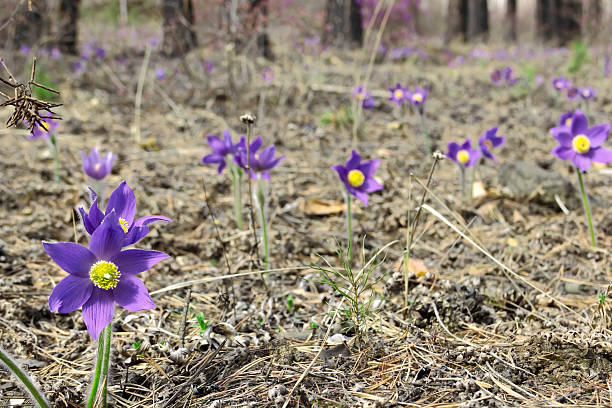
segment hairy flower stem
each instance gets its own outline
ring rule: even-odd
[[[270,269],[269,254],[269,248],[268,239],[266,218],[265,213],[265,196],[263,183],[262,179],[258,175],[257,199],[259,207],[260,213],[260,217],[262,232],[262,237],[264,245],[264,255],[266,271]]]
[[[247,136],[246,151],[247,159],[245,167],[246,167],[246,170],[248,182],[249,206],[251,221],[251,226],[253,233],[254,241],[254,245],[256,249],[258,246],[258,242],[255,224],[255,220],[253,208],[253,203],[252,184],[250,174],[251,174],[251,170],[250,166],[251,160],[250,161],[251,156],[250,145],[252,133],[252,128],[253,124],[247,120],[246,124],[247,128]]]
[[[351,194],[346,190],[346,194],[347,216],[347,258],[349,265],[352,263],[352,254],[353,240],[352,223],[351,200]]]
[[[425,141],[427,153],[430,154],[432,153],[432,143],[430,138],[429,135],[426,122],[426,117],[425,113],[424,108],[418,112],[420,117],[422,130]]]
[[[591,212],[588,197],[586,193],[581,172],[580,169],[576,168],[577,173],[581,192],[583,203],[584,208],[588,223],[591,238],[592,246],[596,249],[596,239],[593,226]]]
[[[50,408],[49,404],[44,396],[32,382],[25,372],[13,360],[1,347],[0,350],[0,365],[4,365],[7,369],[15,375],[23,385],[31,396],[41,408]]]
[[[100,332],[98,339],[98,346],[96,362],[93,380],[88,401],[87,408],[93,408],[98,389],[102,367],[102,364],[104,352],[104,343],[106,328]]]
[[[50,139],[50,143],[52,147],[54,160],[55,169],[54,170],[55,176],[55,180],[57,184],[60,184],[59,167],[59,160],[58,151],[57,140],[54,134],[52,133],[51,132]]]
[[[467,199],[466,188],[466,182],[465,167],[461,165],[459,166],[460,170],[460,181],[461,185],[462,193],[465,199]]]
[[[107,407],[107,396],[108,380],[108,376],[110,356],[111,335],[112,329],[112,322],[107,325],[105,331],[104,350],[104,354],[102,366],[102,377],[103,381],[102,392],[102,407],[105,408]]]
[[[471,181],[469,187],[469,195],[470,203],[474,202],[473,201],[473,193],[475,180],[476,172],[476,165],[475,163],[473,167],[472,165],[471,174]]]
[[[234,198],[233,203],[234,215],[237,226],[239,229],[243,229],[242,204],[242,191],[241,187],[242,177],[242,170],[237,166],[235,162],[231,161],[229,166],[232,174],[233,184],[233,192]]]

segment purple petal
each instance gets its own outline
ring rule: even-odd
[[[121,250],[125,235],[125,233],[121,227],[117,216],[114,210],[105,217],[102,223],[93,233],[90,239],[89,246],[89,250],[100,259],[107,260],[114,256]]]
[[[272,145],[263,149],[259,155],[259,159],[262,166],[263,167],[267,168],[267,164],[271,162],[273,160],[275,153],[275,147],[276,146]]]
[[[252,141],[249,147],[249,156],[253,156],[256,151],[262,146],[263,142],[262,138],[259,136],[254,140]]]
[[[155,215],[156,216],[149,216],[140,218],[135,221],[133,225],[125,236],[123,247],[131,245],[139,241],[148,234],[149,230],[147,225],[153,222],[159,221],[163,221],[170,222],[171,220],[167,217]]]
[[[571,160],[576,154],[576,152],[570,147],[559,145],[561,146],[557,146],[553,149],[552,154],[559,158],[563,160]]]
[[[137,249],[129,249],[120,252],[110,259],[110,262],[114,263],[122,274],[136,274],[147,270],[159,262],[169,257],[168,255],[162,252],[156,251]]]
[[[89,269],[97,260],[95,255],[88,249],[78,244],[70,242],[51,243],[43,242],[43,246],[48,255],[65,271],[80,278],[88,278]]]
[[[348,178],[348,170],[345,166],[341,165],[335,165],[331,167],[331,168],[337,172],[339,177],[343,183],[344,182],[346,185]]]
[[[470,139],[466,139],[466,141],[461,145],[459,150],[466,150],[470,151],[471,149],[471,141]]]
[[[136,200],[133,192],[124,180],[111,194],[106,209],[107,216],[113,208],[114,209],[118,217],[126,221],[128,225],[132,224],[136,210]]]
[[[595,148],[601,146],[608,136],[610,129],[610,124],[599,124],[594,126],[587,130],[586,135],[589,139],[591,148]]]
[[[361,161],[361,157],[359,153],[355,150],[352,150],[351,156],[349,160],[347,161],[346,166],[345,166],[348,171],[355,169],[358,167]]]
[[[85,278],[68,275],[61,280],[53,289],[49,298],[49,307],[52,312],[69,313],[81,307],[90,298],[93,287],[94,287],[89,278]]]
[[[591,164],[591,160],[588,156],[581,154],[576,154],[572,160],[573,164],[582,172],[586,171],[590,166]]]
[[[350,193],[356,197],[358,199],[366,206],[368,205],[368,194],[364,192],[355,190],[354,191],[350,191]]]
[[[366,178],[368,178],[372,177],[378,168],[381,162],[382,161],[377,159],[375,160],[371,160],[362,162],[359,166],[359,170],[363,173]]]
[[[478,149],[470,149],[469,152],[469,160],[466,164],[466,167],[470,167],[474,166],[480,157],[482,152]]]
[[[112,320],[114,312],[114,302],[112,294],[112,291],[94,288],[88,301],[83,306],[83,319],[90,335],[96,341],[100,333]]]
[[[144,226],[154,222],[160,221],[171,222],[171,219],[167,217],[159,215],[151,215],[153,216],[148,216],[142,217],[136,220],[133,225],[136,227],[137,226]]]
[[[122,275],[117,287],[113,289],[114,299],[120,306],[129,311],[138,311],[152,309],[156,307],[153,301],[150,297],[147,289],[143,282],[133,275]]]
[[[557,127],[550,129],[551,135],[563,146],[567,147],[571,147],[572,143],[573,137],[568,127]]]
[[[600,146],[596,148],[591,149],[586,155],[593,161],[600,163],[608,163],[612,161],[612,151]]]
[[[270,180],[270,176],[269,172],[265,171],[263,171],[259,173],[262,179],[266,180]]]
[[[588,121],[584,114],[580,110],[576,110],[572,119],[571,130],[573,136],[586,133],[588,129]]]
[[[451,142],[449,143],[448,144],[448,152],[446,155],[450,160],[456,161],[457,159],[457,154],[460,149],[460,146],[455,142]]]
[[[368,177],[364,182],[359,188],[360,191],[367,193],[372,193],[383,189],[383,185],[382,185],[376,181],[373,177]]]
[[[217,154],[222,156],[225,155],[225,144],[218,136],[210,135],[207,138],[208,143],[212,150]]]

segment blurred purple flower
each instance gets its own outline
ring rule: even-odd
[[[479,143],[480,149],[484,157],[496,161],[498,161],[497,157],[492,154],[491,150],[495,147],[499,147],[504,145],[506,140],[504,136],[497,136],[496,134],[499,128],[495,127],[488,130],[480,136]]]
[[[566,89],[570,86],[570,81],[566,79],[563,77],[558,77],[553,79],[552,83],[554,88],[558,91],[560,91]]]
[[[274,74],[271,68],[268,67],[263,70],[261,75],[263,80],[268,83],[272,83],[274,80]]]
[[[559,145],[553,149],[552,154],[557,157],[563,160],[571,160],[574,165],[582,172],[586,171],[590,166],[592,162],[607,163],[612,161],[612,151],[602,147],[603,142],[607,139],[610,129],[610,124],[599,124],[589,128],[587,117],[579,110],[576,111],[571,120],[571,126],[555,127],[550,130],[551,135],[559,142]]]
[[[218,173],[221,174],[227,163],[227,156],[232,155],[237,162],[238,160],[239,152],[246,149],[246,144],[244,136],[240,138],[239,142],[235,144],[232,143],[231,136],[228,130],[224,130],[223,135],[224,139],[222,141],[217,135],[208,135],[207,140],[211,149],[213,150],[213,153],[207,155],[202,158],[202,162],[205,164],[218,164]]]
[[[574,112],[570,110],[560,116],[559,125],[559,126],[566,127],[571,127],[572,122],[572,118],[574,114]]]
[[[390,100],[394,102],[398,105],[401,106],[408,98],[408,94],[407,90],[402,87],[401,83],[398,82],[395,87],[388,89],[391,93],[391,95],[389,99]]]
[[[89,155],[85,155],[81,150],[82,162],[82,166],[85,173],[90,177],[97,180],[102,180],[111,172],[114,161],[116,157],[112,152],[108,152],[102,159],[100,156],[97,147],[93,147]]]
[[[99,59],[105,59],[107,55],[106,51],[103,47],[99,47],[99,46],[95,48],[94,56]]]
[[[161,81],[166,79],[166,76],[165,71],[163,68],[159,68],[156,70],[155,77],[156,79]]]
[[[384,189],[374,178],[374,174],[380,164],[380,160],[361,161],[361,157],[357,151],[353,150],[351,156],[345,165],[335,165],[331,168],[335,170],[349,193],[361,201],[366,207],[368,204],[368,194]]]
[[[58,59],[60,58],[62,54],[60,48],[57,46],[53,46],[50,51],[50,55],[52,59]]]
[[[374,107],[375,102],[371,95],[369,91],[365,89],[363,85],[361,85],[353,90],[353,95],[355,98],[361,105],[365,109],[370,109]]]
[[[49,139],[50,135],[55,132],[59,125],[59,121],[50,118],[51,113],[47,112],[43,115],[49,115],[47,116],[41,116],[44,120],[43,122],[36,125],[29,136],[29,139],[33,140],[42,138],[43,139]],[[26,126],[30,125],[26,122],[25,122]]]
[[[19,50],[20,54],[25,56],[29,55],[31,51],[31,47],[27,45],[24,44],[23,46],[22,44]]]
[[[578,88],[574,86],[569,86],[571,87],[567,88],[566,95],[569,100],[572,101],[579,97],[580,96],[580,92]]]
[[[214,62],[210,60],[205,60],[204,59],[203,64],[208,74],[210,74],[214,71],[215,67],[214,66]]]
[[[136,209],[136,199],[133,192],[124,180],[111,194],[104,213],[97,207],[97,196],[95,192],[91,190],[92,203],[87,214],[82,206],[78,208],[85,228],[90,235],[94,233],[102,223],[105,217],[114,211],[119,219],[119,223],[124,233],[122,247],[124,247],[134,244],[146,236],[149,231],[148,224],[159,221],[171,222],[171,220],[165,216],[155,215],[142,217],[134,220]]]
[[[280,156],[275,158],[275,146],[273,145],[265,147],[259,154],[257,152],[263,143],[261,137],[257,137],[249,146],[249,165],[251,178],[257,178],[259,174],[262,179],[269,180],[269,171],[277,165],[286,155]],[[246,171],[247,155],[246,148],[238,150],[237,164]]]
[[[492,83],[496,85],[500,85],[504,79],[503,76],[502,70],[498,69],[496,69],[491,73],[490,78]]]
[[[581,89],[580,90],[580,95],[583,100],[589,100],[594,98],[596,94],[596,90],[590,87],[586,87]]]
[[[113,210],[105,217],[100,227],[94,231],[89,242],[89,248],[70,242],[49,243],[43,241],[44,250],[60,267],[69,274],[60,281],[51,292],[48,303],[51,312],[70,313],[82,306],[83,320],[91,337],[96,340],[103,328],[109,324],[113,318],[115,302],[125,309],[131,311],[152,310],[155,306],[144,283],[136,275],[149,269],[169,256],[163,252],[137,249],[129,249],[121,252],[124,234],[117,213]]]
[[[464,143],[460,145],[455,142],[450,142],[448,145],[448,151],[445,156],[463,167],[471,167],[475,165],[481,154],[481,150],[472,148],[470,139],[466,139]]]
[[[85,72],[85,64],[81,61],[76,61],[73,65],[73,67],[72,68],[74,73],[80,74],[84,72]]]
[[[503,69],[503,75],[506,82],[510,85],[514,85],[517,81],[517,80],[513,75],[513,71],[511,67],[508,66]]]
[[[420,108],[422,111],[422,107],[425,105],[428,95],[428,91],[427,87],[422,88],[420,87],[416,87],[414,92],[410,92],[408,97],[413,106]]]

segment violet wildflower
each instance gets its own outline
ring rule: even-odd
[[[228,164],[231,173],[233,182],[234,208],[234,214],[236,223],[238,228],[242,228],[243,224],[242,213],[242,191],[241,193],[243,172],[238,164],[240,150],[246,150],[246,144],[243,136],[238,143],[233,144],[229,130],[223,130],[224,139],[222,141],[218,136],[210,135],[207,138],[209,145],[214,152],[201,158],[204,164],[218,164],[218,173],[220,174]],[[233,155],[233,159],[229,157]]]
[[[578,88],[574,86],[571,86],[567,88],[566,95],[569,100],[572,101],[579,97],[580,93],[580,92]]]
[[[93,147],[89,155],[85,155],[81,150],[82,162],[82,166],[85,173],[90,177],[96,180],[102,180],[110,173],[116,156],[111,152],[109,152],[102,158],[99,153],[97,147]]]
[[[408,94],[407,90],[402,87],[401,83],[398,82],[395,87],[391,88],[389,88],[389,90],[391,94],[389,100],[393,101],[394,102],[399,106],[400,106],[405,102],[406,102],[408,98]]]
[[[353,95],[355,98],[361,105],[363,109],[370,109],[374,107],[375,102],[371,95],[370,91],[366,90],[363,85],[361,85],[353,90]]]
[[[262,146],[263,142],[261,137],[257,137],[249,146],[249,166],[251,178],[255,179],[260,178],[270,180],[269,171],[273,168],[283,159],[285,158],[285,155],[281,156],[275,158],[275,146],[273,145],[265,147],[258,155],[257,150]],[[237,161],[240,167],[247,171],[247,153],[246,149],[240,149]]]
[[[53,46],[50,51],[50,55],[52,59],[59,59],[61,56],[62,55],[59,47],[57,46]]]
[[[155,307],[143,282],[135,276],[147,270],[160,261],[169,257],[164,252],[136,249],[130,249],[122,251],[124,235],[120,220],[115,211],[111,211],[104,219],[100,227],[95,230],[91,237],[88,248],[72,242],[49,243],[43,241],[43,246],[48,255],[69,275],[62,279],[53,290],[49,298],[49,307],[52,312],[69,313],[83,307],[83,320],[91,337],[96,340],[102,329],[110,323],[113,317],[115,302],[125,309],[131,311],[149,310]]]
[[[596,94],[596,92],[593,88],[589,87],[585,87],[585,88],[580,89],[580,95],[583,100],[589,100],[594,98]]]
[[[496,134],[499,128],[495,127],[490,129],[483,133],[479,140],[479,145],[483,156],[494,161],[498,161],[497,157],[492,154],[491,150],[495,147],[499,147],[504,145],[506,140],[504,136],[497,136]]]
[[[565,126],[553,128],[550,131],[553,137],[559,142],[559,146],[555,147],[552,152],[553,155],[563,160],[571,160],[577,170],[577,174],[583,202],[584,209],[586,214],[593,247],[596,247],[596,241],[589,202],[583,182],[582,173],[590,168],[592,162],[603,163],[607,163],[612,162],[612,151],[605,148],[602,145],[609,135],[610,128],[610,124],[598,124],[589,128],[587,117],[580,110],[576,110],[571,120],[571,126]]]
[[[105,49],[103,47],[97,46],[95,49],[94,56],[99,59],[105,59],[107,55],[107,53]]]
[[[38,139],[43,139],[48,140],[52,134],[56,131],[59,125],[59,121],[52,119],[50,113],[45,113],[49,116],[40,116],[45,120],[41,122],[36,124],[33,129],[31,134],[29,135],[29,139],[33,140]]]
[[[559,146],[554,148],[552,154],[557,157],[563,160],[571,160],[574,165],[582,172],[587,171],[592,162],[605,163],[612,161],[612,152],[602,146],[603,142],[607,139],[610,129],[610,124],[599,124],[589,128],[587,117],[579,110],[576,111],[571,119],[571,126],[565,126],[553,128],[550,131],[553,137],[559,142]]]
[[[471,167],[472,169],[472,184],[469,191],[470,199],[472,198],[473,185],[475,174],[475,166],[481,155],[481,150],[472,147],[470,139],[466,139],[464,143],[460,145],[455,142],[450,142],[448,145],[448,152],[446,153],[446,157],[457,163],[460,169],[460,182],[464,197],[466,194],[466,184],[465,169]]]
[[[78,74],[83,74],[81,73],[85,72],[85,64],[81,61],[77,61],[73,64],[72,68],[73,72],[77,73]]]
[[[23,46],[22,44],[19,50],[19,51],[21,55],[25,56],[29,55],[31,51],[31,47],[27,45],[24,44]]]
[[[274,74],[271,68],[268,67],[263,70],[261,75],[263,80],[268,83],[272,83],[274,80]]]
[[[163,68],[159,68],[156,70],[155,77],[156,79],[160,81],[164,80],[166,77],[165,71]]]
[[[570,85],[570,81],[563,77],[556,77],[558,78],[554,78],[552,82],[553,86],[557,91],[561,91],[568,88]]]
[[[122,248],[134,244],[139,241],[147,235],[149,231],[148,225],[154,222],[160,221],[171,222],[169,218],[160,215],[146,216],[134,220],[136,211],[136,199],[133,192],[124,180],[111,194],[104,214],[98,207],[98,198],[95,192],[91,189],[92,203],[87,214],[82,206],[78,208],[86,231],[91,235],[99,228],[106,216],[114,211],[119,219],[119,223],[123,232],[123,239]]]
[[[228,156],[233,156],[237,158],[240,151],[246,149],[244,137],[242,137],[238,143],[233,144],[229,130],[223,130],[223,141],[217,135],[208,135],[207,140],[211,149],[213,150],[213,153],[207,155],[202,158],[202,163],[207,164],[218,164],[218,173],[221,174],[228,162]]]
[[[496,69],[491,73],[490,78],[492,83],[496,85],[501,85],[501,84],[503,80],[504,79],[502,70],[500,69]]]
[[[559,125],[559,126],[566,127],[571,127],[572,122],[572,118],[574,114],[574,112],[570,110],[564,113],[560,116]]]
[[[514,85],[517,81],[517,80],[513,75],[513,71],[511,67],[508,66],[504,68],[503,73],[504,79],[508,85]]]
[[[420,87],[416,87],[414,92],[409,93],[409,99],[412,104],[416,107],[420,109],[422,109],[425,104],[428,95],[428,91],[427,87],[423,88]]]

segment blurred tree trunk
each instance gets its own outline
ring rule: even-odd
[[[536,4],[537,35],[544,40],[554,40],[560,45],[564,45],[581,36],[581,21],[583,9],[581,0],[538,0]]]
[[[488,7],[487,0],[468,0],[467,33],[467,41],[482,40],[487,40],[488,38],[489,25],[488,20]]]
[[[73,55],[78,55],[77,45],[78,47],[78,32],[79,0],[61,0],[60,4],[59,19],[58,26],[59,24],[59,30],[58,32],[60,49],[65,53]]]
[[[268,0],[250,0],[250,7],[251,13],[254,13],[253,20],[253,25],[252,29],[255,30],[259,21],[261,20],[261,30],[259,30],[256,41],[258,50],[263,57],[269,60],[273,60],[273,54],[271,48],[271,44],[266,29],[267,29],[268,7]],[[262,19],[258,19],[257,13],[261,13]]]
[[[162,51],[166,56],[173,57],[185,55],[187,53],[197,45],[197,39],[193,28],[194,24],[193,6],[191,0],[163,0],[162,6],[163,28],[163,36]]]
[[[507,0],[505,21],[506,29],[505,37],[506,41],[511,42],[516,42],[517,38],[517,0]]]
[[[343,48],[355,45],[361,46],[363,41],[363,31],[360,10],[356,0],[326,0],[326,14],[325,21],[326,29],[324,35],[324,43]]]
[[[43,19],[42,15],[46,14],[44,10],[37,8],[38,4],[32,6],[32,10],[28,10],[28,3],[27,1],[21,2],[16,6],[20,9],[14,14],[14,21],[12,25],[12,31],[6,40],[10,41],[6,44],[10,46],[14,49],[18,49],[22,46],[26,46],[31,47],[35,45],[39,39],[43,37],[43,30],[47,20],[49,19]]]
[[[449,42],[456,39],[466,40],[467,28],[468,0],[449,0],[448,5],[446,22],[447,26],[446,37],[446,41]]]

